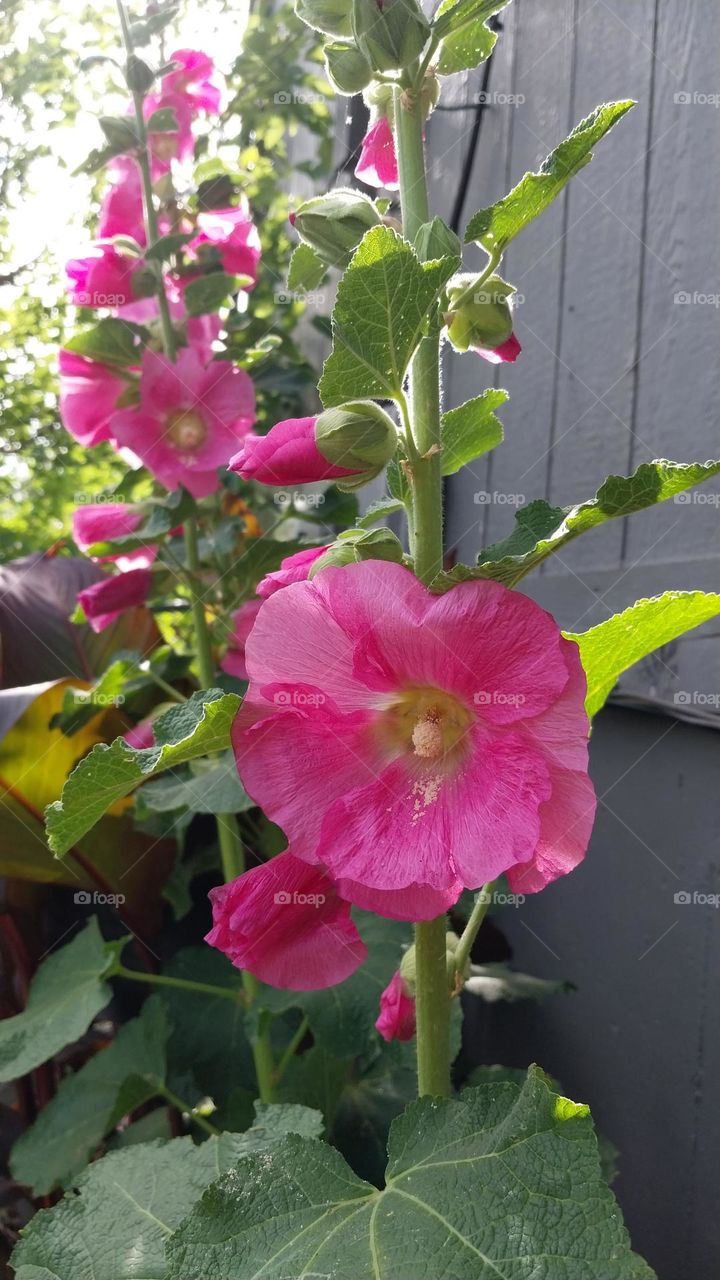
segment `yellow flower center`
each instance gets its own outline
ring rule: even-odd
[[[410,753],[424,763],[447,764],[455,762],[474,718],[470,709],[449,693],[429,686],[409,686],[381,712],[375,726],[382,749],[390,755]]]
[[[180,410],[168,417],[167,430],[171,443],[182,452],[194,452],[202,446],[207,437],[207,428],[201,416],[195,410]]]

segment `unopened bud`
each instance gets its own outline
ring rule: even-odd
[[[344,532],[338,538],[311,566],[309,575],[311,579],[324,569],[333,566],[341,566],[368,560],[380,560],[401,563],[404,555],[402,545],[394,533],[386,528],[371,530],[350,529]]]
[[[368,229],[381,223],[381,217],[371,199],[358,191],[340,188],[325,195],[313,198],[300,205],[292,215],[292,224],[302,239],[313,248],[327,265],[344,268]]]
[[[352,11],[353,32],[357,43],[375,71],[382,72],[407,68],[419,57],[430,35],[430,26],[416,0],[353,0]]]
[[[125,71],[126,84],[133,93],[146,94],[154,83],[155,74],[152,68],[142,59],[135,54],[131,54],[127,59]]]
[[[327,74],[334,88],[341,94],[350,96],[364,90],[372,79],[373,70],[364,54],[354,44],[335,42],[325,45],[324,50]]]
[[[396,425],[390,416],[371,400],[359,400],[323,411],[316,420],[315,441],[321,454],[331,463],[357,473],[336,481],[341,489],[354,490],[378,475],[394,456],[398,441]]]
[[[513,323],[509,299],[515,291],[514,286],[510,285],[496,275],[489,277],[473,291],[471,274],[455,277],[448,291],[449,309],[448,337],[457,351],[464,352],[472,348],[494,349],[505,343],[512,333]]]

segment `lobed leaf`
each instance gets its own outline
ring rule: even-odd
[[[143,348],[149,336],[147,330],[140,326],[131,322],[106,316],[91,328],[81,330],[69,338],[65,344],[66,349],[99,363],[122,367],[139,365]]]
[[[497,40],[497,34],[487,24],[486,20],[506,7],[510,0],[443,0],[437,11],[435,30],[444,34],[437,71],[442,75],[473,69],[490,56]]]
[[[446,476],[456,473],[464,466],[493,449],[502,442],[504,435],[503,428],[493,411],[508,400],[508,393],[501,389],[490,389],[460,406],[443,414],[441,424],[442,453],[441,458],[442,474]]]

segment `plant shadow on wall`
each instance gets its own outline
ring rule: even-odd
[[[442,480],[502,443],[504,390],[488,390],[456,408],[441,404],[439,362],[443,341],[468,357],[511,366],[522,354],[513,319],[514,286],[499,274],[506,248],[550,204],[633,103],[602,104],[499,202],[472,215],[463,238],[486,251],[484,270],[463,272],[461,239],[428,208],[423,137],[446,78],[487,60],[497,37],[487,24],[508,0],[446,0],[431,21],[409,0],[298,0],[298,14],[254,12],[229,85],[204,51],[175,45],[176,5],[130,11],[118,0],[122,54],[111,48],[83,62],[125,79],[129,110],[99,118],[103,139],[83,167],[104,175],[95,241],[66,268],[80,322],[59,353],[61,420],[78,447],[132,460],[113,488],[75,506],[70,544],[5,568],[11,643],[0,773],[12,877],[0,942],[15,976],[0,1027],[0,1068],[16,1099],[3,1224],[17,1278],[78,1276],[78,1258],[95,1279],[226,1277],[466,1277],[564,1275],[570,1280],[638,1280],[653,1273],[632,1249],[611,1189],[613,1151],[595,1135],[588,1110],[540,1069],[463,1068],[460,1022],[468,1001],[568,999],[570,986],[513,971],[493,913],[571,872],[585,855],[596,803],[587,772],[588,726],[623,671],[660,645],[720,612],[720,595],[670,591],[580,634],[566,634],[515,586],[574,537],[675,496],[719,472],[720,463],[647,462],[567,509],[531,501],[504,540],[479,551],[476,564],[447,566],[443,553]],[[293,179],[285,140],[297,124],[312,129],[321,144],[306,176],[318,180],[330,156],[331,116],[316,68],[321,56],[337,93],[364,92],[372,116],[356,172],[369,186],[399,191],[401,220],[388,216],[389,200],[342,188],[289,207],[277,183]],[[339,274],[331,346],[318,386],[295,338],[304,303]],[[22,653],[25,633],[52,655],[39,686]],[[360,514],[356,491],[383,475],[388,492]],[[384,522],[405,515],[407,548]]]

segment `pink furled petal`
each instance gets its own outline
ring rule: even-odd
[[[148,569],[138,568],[114,576],[105,578],[80,591],[77,598],[86,616],[88,623],[95,632],[100,632],[112,623],[125,610],[144,604],[150,592],[152,583],[152,572]]]
[[[412,884],[398,890],[380,890],[343,878],[336,882],[339,895],[356,906],[387,918],[412,922],[430,920],[448,911],[456,904],[463,890],[463,883],[458,879],[446,890],[436,890],[425,884]]]
[[[128,383],[104,365],[91,361],[73,352],[61,350],[59,354],[60,384],[60,414],[65,428],[83,447],[91,447],[111,438],[109,423],[118,398],[127,387]]]
[[[386,1041],[397,1040],[402,1042],[411,1040],[415,1036],[416,1026],[416,1001],[398,970],[380,996],[380,1013],[375,1024],[377,1030]]]
[[[213,926],[205,940],[226,954],[236,967],[246,969],[264,982],[283,989],[314,990],[334,985],[348,978],[367,957],[367,951],[350,916],[350,906],[339,898],[331,880],[319,869],[309,866],[287,851],[229,883],[212,890]]]
[[[355,169],[355,177],[369,185],[395,191],[399,186],[397,159],[392,128],[387,116],[381,116],[368,131],[363,140],[360,157]]]
[[[241,679],[247,679],[247,671],[245,657],[245,648],[246,642],[254,625],[261,604],[261,600],[252,600],[245,603],[232,615],[233,629],[226,654],[220,664],[222,670],[231,675]]]
[[[550,772],[552,788],[551,796],[540,808],[541,825],[538,843],[532,858],[526,863],[508,869],[507,876],[512,893],[536,893],[551,882],[573,870],[584,857],[592,830],[596,806],[596,799],[593,785],[586,773],[552,768]]]
[[[253,436],[245,441],[244,448],[230,460],[229,469],[247,479],[270,485],[293,485],[338,478],[357,473],[327,462],[315,444],[315,417],[284,420],[274,425],[265,437]]]
[[[163,77],[162,86],[164,93],[186,96],[193,110],[216,114],[222,110],[224,95],[224,79],[212,60],[206,53],[196,50],[182,49],[174,52],[167,61],[177,64],[174,69]]]
[[[126,305],[133,300],[133,277],[139,265],[138,260],[119,253],[111,243],[99,242],[90,248],[86,256],[68,261],[65,266],[71,303],[78,306],[118,308]]]
[[[111,541],[115,538],[133,533],[142,523],[142,515],[131,506],[121,503],[100,503],[77,507],[72,516],[72,531],[74,540],[81,550],[86,551],[96,542]]]
[[[139,169],[135,160],[126,156],[115,157],[108,169],[108,175],[112,184],[104,197],[101,205],[98,232],[99,238],[111,238],[117,235],[131,236],[142,248],[146,245],[141,179]]]
[[[257,270],[261,255],[261,244],[259,234],[253,222],[246,201],[240,207],[200,212],[197,217],[198,234],[187,246],[188,252],[195,257],[202,257],[202,251],[207,246],[216,249],[220,256],[222,267],[229,274],[249,276],[254,285],[257,278]]]
[[[138,750],[152,748],[155,744],[155,740],[152,717],[147,717],[136,724],[123,735],[123,740],[130,746]]]
[[[279,590],[296,582],[307,580],[311,565],[328,550],[328,546],[321,546],[304,549],[283,559],[279,570],[269,573],[261,580],[256,589],[257,595],[262,598],[267,598]]]
[[[506,341],[493,349],[478,347],[472,347],[475,352],[488,362],[496,364],[516,361],[522,349],[517,338],[513,332]]]

